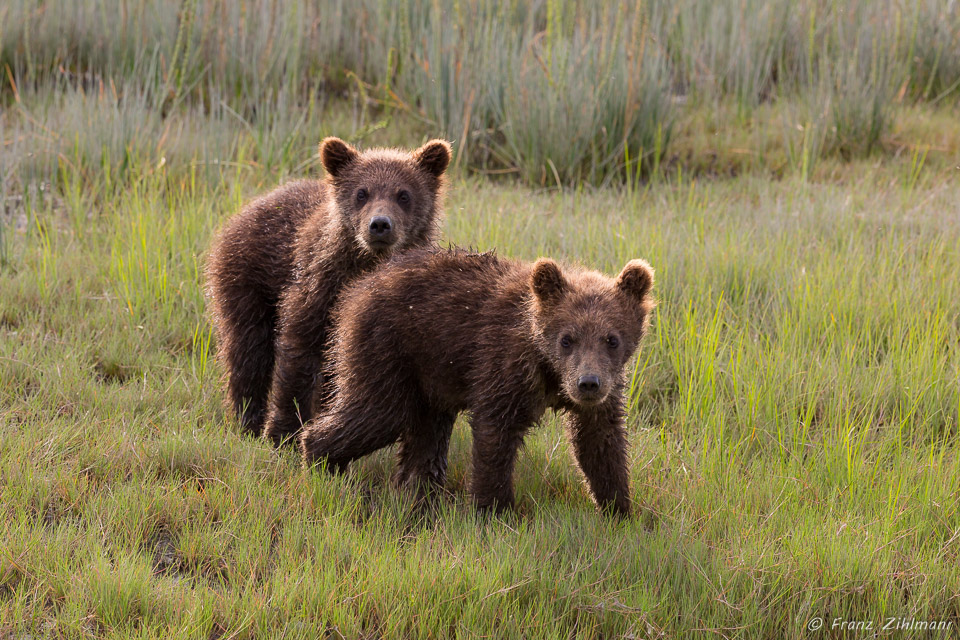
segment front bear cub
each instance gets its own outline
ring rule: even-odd
[[[443,175],[450,161],[450,145],[443,140],[433,140],[412,152],[390,149],[357,150],[338,138],[326,138],[320,145],[320,157],[327,174],[326,180],[303,180],[289,183],[252,202],[230,220],[214,245],[208,262],[207,283],[222,362],[228,378],[228,397],[245,430],[257,436],[263,431],[277,443],[298,431],[324,395],[316,388],[324,360],[330,311],[343,286],[396,253],[432,244],[442,212]]]
[[[300,443],[307,466],[324,461],[332,471],[342,470],[351,461],[399,440],[398,463],[394,481],[422,492],[445,481],[448,443],[457,413],[469,410],[473,435],[472,494],[479,508],[503,509],[513,504],[512,473],[516,454],[527,431],[536,424],[548,407],[563,411],[576,458],[597,505],[624,515],[630,511],[624,401],[625,367],[646,331],[652,307],[653,269],[643,260],[631,260],[614,280],[594,271],[562,270],[553,260],[541,259],[531,265],[484,254],[414,251],[396,259],[346,289],[334,314],[338,324],[329,356],[337,390],[332,406],[304,428]]]

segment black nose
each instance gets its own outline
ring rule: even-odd
[[[385,216],[377,216],[371,219],[369,230],[372,236],[377,237],[384,237],[389,235],[392,229],[392,222],[390,218]]]
[[[598,375],[582,375],[578,381],[578,388],[581,393],[597,393],[600,389],[600,381]]]

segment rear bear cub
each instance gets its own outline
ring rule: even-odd
[[[624,424],[624,368],[645,333],[654,303],[651,294],[654,272],[644,260],[631,260],[615,279],[587,270],[563,270],[549,258],[529,264],[454,250],[447,252],[413,251],[394,259],[345,290],[334,313],[336,326],[329,359],[337,389],[332,405],[304,428],[300,443],[307,467],[323,461],[331,471],[343,470],[350,461],[399,441],[398,464],[394,481],[422,493],[445,482],[448,443],[457,413],[469,410],[474,441],[471,490],[478,508],[500,510],[513,505],[512,475],[515,457],[524,437],[549,407],[564,411],[573,452],[598,506],[625,515],[630,512],[627,441]]]
[[[211,251],[207,272],[207,289],[212,302],[220,357],[228,377],[228,397],[245,430],[257,436],[263,431],[278,444],[297,432],[325,396],[320,376],[328,336],[330,311],[343,286],[396,253],[431,244],[437,232],[444,184],[443,175],[450,161],[450,145],[436,139],[411,152],[381,148],[360,152],[338,138],[326,138],[320,145],[321,161],[328,175],[326,180],[303,180],[289,183],[250,203],[226,225]]]

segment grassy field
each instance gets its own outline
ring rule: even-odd
[[[64,164],[65,185],[77,180],[78,189],[8,199],[0,296],[0,518],[0,634],[7,638],[58,637],[392,637],[806,637],[810,618],[880,621],[888,615],[954,621],[960,618],[958,376],[960,372],[960,189],[956,169],[932,170],[906,160],[842,166],[840,179],[819,182],[747,176],[725,181],[689,182],[681,172],[639,189],[550,191],[457,178],[451,188],[444,236],[453,242],[526,258],[549,255],[614,271],[630,257],[646,256],[658,270],[659,313],[631,374],[630,433],[636,520],[616,524],[597,515],[580,483],[557,421],[548,416],[517,464],[519,513],[493,522],[477,521],[465,493],[470,437],[461,425],[452,448],[451,494],[426,522],[388,487],[389,453],[367,460],[346,480],[304,473],[296,456],[243,436],[222,407],[223,394],[200,289],[200,268],[213,230],[244,198],[266,186],[243,179],[244,166],[224,163],[220,178],[200,179],[201,168],[139,167],[120,185],[99,172],[91,185]]]
[[[52,638],[677,638],[956,637],[960,632],[960,148],[958,12],[955,4],[802,2],[732,3],[648,2],[633,14],[612,5],[509,3],[491,17],[488,3],[409,2],[405,12],[371,1],[334,4],[341,23],[264,2],[210,3],[59,3],[13,0],[0,13],[0,640]],[[315,145],[326,134],[358,142],[412,146],[441,132],[457,142],[443,239],[524,259],[545,255],[615,273],[629,258],[646,257],[657,271],[658,307],[652,330],[630,370],[629,430],[636,518],[619,523],[596,514],[574,466],[559,421],[549,413],[518,458],[516,512],[490,521],[477,518],[466,493],[471,438],[462,422],[453,435],[448,495],[426,517],[389,486],[390,451],[365,459],[344,479],[304,472],[296,455],[244,436],[228,411],[201,285],[204,256],[216,228],[252,196],[295,176],[320,174]],[[646,47],[644,79],[665,92],[650,103],[581,83],[630,71],[638,47]],[[483,92],[457,94],[456,56],[500,51],[514,73],[495,83],[487,67],[464,67]],[[532,103],[503,100],[525,75],[560,70],[531,80]],[[599,51],[608,67],[577,75],[570,63]],[[422,35],[440,25],[446,35],[470,25],[472,36],[431,42]],[[607,111],[577,110],[585,87]],[[521,133],[503,110],[537,124]],[[393,57],[402,45],[415,49],[414,61]],[[429,69],[448,84],[432,93]],[[949,623],[949,629],[920,631],[927,621]]]
[[[0,9],[0,97],[30,100],[33,91],[68,86],[114,98],[120,111],[151,122],[193,110],[234,128],[245,123],[282,141],[313,128],[316,103],[348,94],[361,111],[370,102],[383,107],[373,126],[399,112],[458,142],[457,165],[486,172],[508,173],[534,186],[621,183],[627,176],[650,175],[663,163],[681,162],[723,175],[759,166],[809,175],[820,159],[865,157],[890,143],[898,109],[912,104],[955,105],[960,94],[960,4],[938,0],[650,0],[630,4],[611,0],[344,0],[289,2],[270,0],[76,0],[72,2],[8,0]],[[694,146],[674,142],[690,138],[692,120],[705,111],[702,134]],[[721,133],[729,129],[747,131],[757,144],[746,145]]]

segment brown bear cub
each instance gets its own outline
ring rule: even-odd
[[[624,368],[645,332],[654,303],[651,295],[654,273],[644,260],[631,260],[614,280],[594,271],[562,270],[553,260],[539,259],[534,265],[507,260],[488,254],[414,251],[394,259],[345,290],[334,314],[337,326],[329,355],[337,390],[332,404],[302,431],[301,445],[307,467],[323,461],[331,471],[342,471],[350,461],[399,441],[398,465],[394,481],[422,493],[445,480],[448,443],[457,413],[469,410],[473,435],[472,493],[478,508],[502,510],[513,504],[512,474],[515,456],[527,431],[535,425],[548,407],[564,411],[573,451],[598,506],[622,514],[629,514],[627,441],[624,424]]]
[[[213,247],[208,261],[207,288],[212,304],[220,357],[228,377],[228,397],[245,430],[255,435],[265,434],[278,442],[299,431],[302,422],[309,419],[321,394],[316,389],[326,347],[330,311],[343,286],[398,252],[429,245],[435,236],[442,211],[443,175],[450,161],[450,145],[434,139],[412,153],[384,148],[360,152],[338,138],[326,138],[320,145],[320,158],[328,175],[325,180],[303,180],[289,183],[250,203],[226,225]]]

